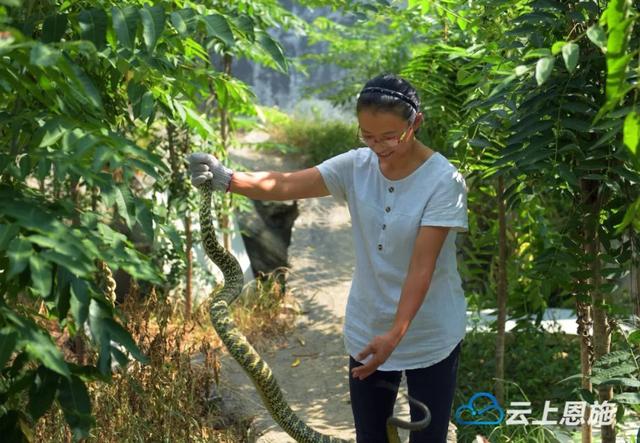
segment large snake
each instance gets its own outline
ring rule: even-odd
[[[211,205],[212,195],[212,182],[208,181],[199,186],[202,196],[200,208],[200,219],[203,244],[206,254],[222,271],[225,283],[223,287],[211,301],[210,314],[214,328],[232,356],[246,372],[256,387],[268,411],[279,426],[298,442],[303,443],[347,443],[348,441],[321,434],[308,426],[295,414],[286,401],[270,368],[238,329],[231,317],[229,307],[242,291],[243,285],[243,272],[236,258],[218,243],[212,221]],[[408,396],[409,401],[421,409],[425,416],[421,421],[408,422],[392,416],[387,419],[387,435],[390,443],[400,443],[397,427],[412,430],[421,430],[430,424],[431,417],[429,409],[422,403]]]

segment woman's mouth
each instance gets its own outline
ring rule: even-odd
[[[391,150],[390,152],[380,153],[376,154],[381,158],[387,158],[392,154]]]

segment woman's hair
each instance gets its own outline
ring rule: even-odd
[[[419,112],[420,106],[420,101],[416,89],[406,80],[394,74],[381,74],[367,82],[360,93],[357,100],[356,109],[357,113],[365,109],[375,112],[390,112],[408,120],[414,117]]]

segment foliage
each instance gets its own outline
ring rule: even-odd
[[[357,126],[338,120],[326,120],[317,115],[315,118],[299,117],[282,118],[276,114],[272,119],[267,118],[265,129],[270,135],[270,140],[259,146],[263,149],[277,149],[286,153],[295,152],[306,156],[310,165],[316,165],[329,158],[354,148],[361,147],[362,143],[357,139]]]
[[[323,44],[323,52],[305,54],[301,60],[317,65],[330,64],[346,70],[348,75],[336,80],[307,88],[307,92],[320,95],[340,104],[352,103],[360,90],[364,80],[402,65],[408,61],[411,47],[415,39],[411,26],[401,15],[393,14],[388,2],[333,2],[333,8],[339,8],[344,16],[344,23],[338,23],[323,15],[316,18],[311,25],[309,31],[309,44]],[[304,3],[327,3],[323,2],[305,1]]]
[[[129,355],[142,362],[147,360],[122,324],[121,314],[98,281],[103,277],[97,263],[128,273],[134,279],[158,286],[164,294],[179,283],[185,245],[173,222],[188,210],[188,188],[182,158],[191,148],[214,151],[218,136],[213,123],[199,110],[203,98],[213,93],[216,101],[208,103],[207,112],[223,103],[236,112],[252,113],[252,97],[245,85],[213,67],[208,52],[233,53],[285,70],[288,65],[280,45],[269,36],[267,29],[275,24],[295,25],[296,20],[274,1],[252,2],[222,2],[158,1],[151,6],[141,1],[107,2],[15,0],[0,2],[0,142],[7,149],[0,152],[0,329],[2,336],[0,390],[0,428],[16,440],[29,439],[33,425],[56,400],[71,427],[75,441],[88,436],[93,422],[86,383],[111,379],[112,364],[126,365]],[[97,350],[96,362],[65,359],[55,341],[67,334],[82,342],[86,330]],[[174,274],[165,279],[161,268],[170,265]],[[166,206],[159,204],[160,196],[168,193]],[[182,135],[176,145],[177,128]]]
[[[592,393],[581,391],[579,383],[580,362],[579,354],[571,351],[580,344],[577,337],[560,333],[549,333],[534,327],[526,327],[506,334],[506,345],[509,350],[505,355],[506,403],[501,405],[505,409],[513,401],[531,401],[532,417],[539,418],[547,399],[553,407],[562,406],[563,402],[585,400],[592,403],[597,399]],[[596,386],[613,385],[617,387],[614,402],[618,403],[618,424],[630,415],[624,411],[628,408],[637,411],[638,366],[635,362],[639,334],[628,336],[621,334],[614,334],[614,351],[596,362],[593,371],[593,381]],[[495,366],[494,345],[494,333],[474,331],[468,332],[465,338],[458,371],[458,387],[453,409],[467,402],[475,392],[491,392]],[[569,431],[566,427],[547,428],[540,426],[511,426],[503,424],[495,427],[485,426],[458,425],[458,436],[460,441],[469,441],[478,433],[490,437],[491,441],[539,441],[556,442],[558,433]]]
[[[618,0],[606,2],[506,1],[473,2],[414,0],[405,5],[394,1],[381,11],[368,12],[368,21],[375,22],[380,14],[411,25],[415,38],[407,63],[396,63],[393,70],[410,79],[420,90],[426,122],[420,136],[423,142],[446,155],[464,171],[469,189],[470,234],[462,239],[464,255],[461,264],[463,279],[476,307],[490,307],[494,302],[485,295],[495,293],[498,227],[496,181],[501,177],[506,187],[509,309],[511,315],[543,314],[544,308],[586,302],[612,320],[621,313],[615,307],[616,284],[638,260],[638,198],[640,163],[638,153],[637,62],[640,58],[637,2]],[[594,343],[604,353],[609,333],[600,327]],[[349,60],[349,45],[342,45],[340,58]],[[354,67],[344,77],[363,72]],[[354,35],[363,23],[355,22]]]

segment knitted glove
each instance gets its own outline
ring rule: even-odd
[[[189,168],[191,175],[191,181],[194,186],[199,186],[208,180],[212,180],[213,190],[224,191],[228,191],[233,173],[231,169],[227,168],[220,163],[213,155],[199,152],[200,153],[194,153],[188,156]]]

